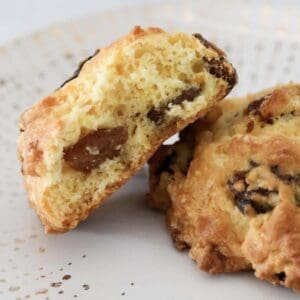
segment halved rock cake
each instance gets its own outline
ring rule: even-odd
[[[236,71],[226,59],[224,53],[199,35],[190,35],[181,33],[169,34],[158,28],[143,29],[136,27],[133,31],[111,45],[99,51],[82,63],[74,75],[57,90],[24,113],[20,122],[21,133],[18,143],[18,147],[24,179],[30,202],[41,218],[47,232],[63,232],[73,228],[84,219],[112,193],[132,176],[149,158],[161,144],[166,139],[205,113],[231,90],[236,82]]]

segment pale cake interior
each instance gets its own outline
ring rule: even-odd
[[[48,207],[55,219],[67,220],[69,216],[76,214],[80,216],[81,212],[100,204],[99,199],[106,188],[124,178],[129,169],[137,167],[141,159],[150,152],[154,144],[158,144],[168,131],[179,119],[188,120],[214,104],[217,100],[219,91],[227,89],[228,84],[224,79],[213,76],[204,65],[203,57],[209,58],[218,57],[216,52],[202,45],[195,37],[182,34],[169,35],[164,33],[145,37],[115,49],[99,64],[90,68],[89,63],[97,64],[97,61],[88,63],[80,76],[68,83],[68,89],[61,88],[53,96],[64,100],[59,103],[53,113],[59,117],[64,125],[60,133],[44,153],[44,160],[46,171],[46,175],[43,180],[44,194],[44,201],[51,203]],[[83,172],[75,170],[64,161],[64,150],[74,144],[84,135],[100,128],[112,128],[122,126],[128,129],[128,141],[123,145],[119,155],[105,161],[89,172]],[[168,103],[180,95],[184,91],[195,87],[200,89],[200,93],[191,101],[184,101],[180,104],[174,105]],[[150,109],[161,107],[165,109],[163,123],[158,125],[146,116]]]

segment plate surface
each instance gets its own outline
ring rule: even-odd
[[[135,7],[86,17],[66,23],[57,25],[22,39],[16,40],[0,48],[0,137],[1,172],[0,189],[1,205],[0,216],[0,299],[164,299],[240,299],[299,299],[299,296],[286,289],[272,286],[268,283],[256,280],[251,273],[226,274],[214,277],[199,271],[187,254],[176,252],[164,224],[164,216],[148,209],[143,198],[147,190],[147,169],[143,169],[86,221],[75,230],[63,235],[45,235],[38,219],[27,203],[20,175],[20,167],[16,155],[17,121],[21,112],[57,87],[72,73],[79,61],[131,29],[136,23],[145,26],[159,26],[171,31],[200,32],[209,39],[214,41],[227,52],[229,57],[238,70],[239,82],[232,95],[242,95],[292,80],[300,82],[300,36],[299,5],[294,1],[283,1],[264,1],[244,1],[232,0],[212,2],[207,0],[192,2],[187,1],[168,4]]]

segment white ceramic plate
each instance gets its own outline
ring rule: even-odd
[[[286,289],[272,286],[268,283],[256,280],[251,273],[243,273],[211,276],[199,271],[187,254],[176,252],[164,225],[164,216],[147,209],[143,198],[147,188],[147,172],[144,168],[128,183],[74,231],[63,235],[45,235],[38,219],[27,203],[20,176],[20,168],[16,155],[17,119],[22,111],[57,87],[72,73],[78,62],[102,46],[128,31],[136,24],[147,26],[159,26],[172,31],[200,32],[209,39],[213,40],[226,51],[238,70],[240,80],[232,95],[240,95],[291,80],[300,82],[300,40],[299,5],[294,1],[266,1],[211,1],[199,0],[195,2],[184,2],[126,9],[90,16],[55,26],[22,39],[16,40],[0,48],[0,153],[1,169],[0,192],[1,201],[0,220],[0,299],[169,299],[245,299],[298,299],[297,295]],[[63,275],[72,275],[69,279],[63,279]]]

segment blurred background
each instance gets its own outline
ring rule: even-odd
[[[110,10],[122,6],[129,7],[135,4],[154,3],[161,2],[156,0],[86,0],[1,0],[0,23],[0,44],[18,36],[29,33],[56,22],[63,21],[86,14]]]

